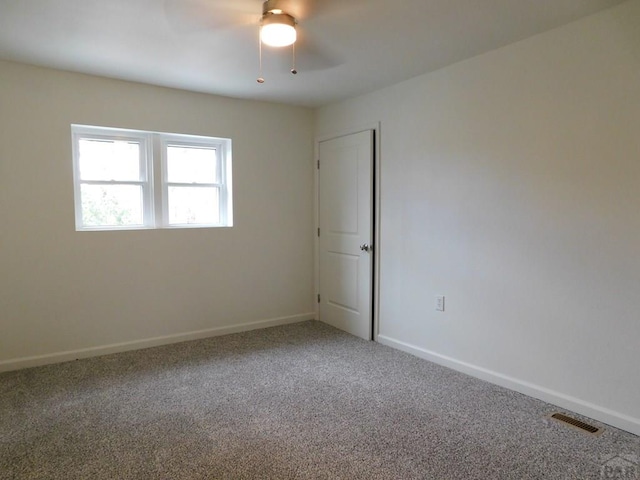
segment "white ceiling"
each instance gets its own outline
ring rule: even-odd
[[[377,89],[514,42],[618,4],[624,0],[288,0],[291,12],[299,19],[298,76],[290,75],[291,49],[263,51],[265,84],[258,84],[258,24],[262,9],[262,0],[0,0],[0,58],[38,65],[208,93],[309,106],[318,106]]]

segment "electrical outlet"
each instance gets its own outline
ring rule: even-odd
[[[443,296],[436,296],[436,310],[442,312],[446,311],[445,310],[445,297]]]

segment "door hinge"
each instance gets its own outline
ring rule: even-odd
[[[320,237],[320,228],[318,228],[317,231],[317,236]]]
[[[317,296],[317,302],[320,303],[321,301],[321,297],[319,293]]]
[[[317,169],[320,169],[320,160],[317,160]]]

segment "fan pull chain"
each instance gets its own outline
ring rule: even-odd
[[[257,81],[259,84],[263,84],[265,81],[262,75],[263,70],[262,65],[262,43],[260,35],[260,29],[259,32],[258,38],[259,44],[259,78],[258,76]]]
[[[296,68],[296,64],[295,45],[295,41],[292,45],[292,66],[291,73],[295,76],[298,72]]]

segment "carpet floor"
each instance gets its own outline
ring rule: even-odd
[[[364,341],[314,321],[0,374],[0,479],[35,479],[369,479],[453,479],[570,479],[639,478],[640,438],[608,426],[601,436],[590,436],[546,417],[558,408],[372,342]]]

